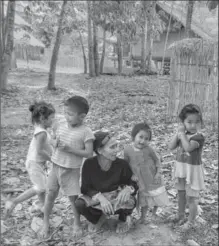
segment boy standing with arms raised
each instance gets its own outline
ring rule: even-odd
[[[85,98],[78,96],[74,96],[65,101],[65,114],[66,122],[59,125],[56,132],[56,138],[54,142],[54,147],[55,149],[51,159],[54,164],[48,179],[48,192],[45,203],[44,213],[43,236],[48,238],[49,234],[49,217],[60,188],[61,188],[64,194],[69,197],[70,202],[74,213],[74,235],[79,237],[82,233],[80,222],[80,216],[75,206],[75,201],[80,192],[79,178],[80,176],[80,168],[82,164],[83,158],[88,158],[93,156],[93,144],[94,136],[90,128],[84,125],[83,122],[89,110],[89,106],[87,101]]]

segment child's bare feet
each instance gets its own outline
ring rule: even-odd
[[[44,204],[37,202],[35,202],[32,206],[30,210],[31,213],[38,212],[39,212],[43,213],[44,211]]]
[[[46,224],[44,221],[43,225],[41,233],[40,231],[40,236],[45,239],[47,239],[49,236],[50,232],[50,228],[49,223],[46,222]]]
[[[106,218],[106,215],[103,214],[100,218],[97,224],[92,224],[91,222],[88,226],[88,231],[91,232],[95,232],[99,231],[106,220],[107,216]]]
[[[147,218],[146,220],[146,216],[142,216],[144,217],[140,217],[139,222],[139,224],[145,224],[145,225],[150,223],[150,222]]]
[[[172,215],[167,218],[166,221],[169,222],[175,223],[179,225],[183,225],[187,220],[184,215],[180,216],[177,214],[176,215]]]
[[[16,206],[16,204],[11,200],[7,200],[5,204],[5,219],[7,219],[11,214]]]
[[[82,230],[81,224],[75,223],[74,222],[73,229],[73,235],[75,238],[79,238],[80,237],[83,235],[83,228]]]

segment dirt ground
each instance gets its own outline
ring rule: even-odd
[[[218,145],[217,141],[218,137],[217,131],[212,131],[211,126],[206,125],[204,132],[206,139],[203,155],[203,162],[205,167],[206,181],[206,190],[201,193],[200,206],[200,215],[196,223],[196,229],[185,234],[181,233],[175,225],[164,223],[168,215],[177,211],[176,191],[173,186],[171,174],[174,157],[167,149],[167,143],[175,131],[177,123],[168,121],[166,115],[167,82],[156,77],[134,77],[102,76],[92,79],[80,74],[56,74],[57,91],[49,91],[45,89],[48,77],[47,72],[32,70],[20,69],[10,74],[8,91],[1,95],[1,128],[2,132],[1,153],[1,212],[3,213],[5,200],[9,194],[16,196],[22,191],[30,187],[30,182],[24,164],[33,128],[30,122],[30,116],[28,110],[29,104],[36,99],[43,99],[53,103],[56,108],[58,118],[62,115],[63,109],[62,100],[71,95],[81,95],[87,98],[91,106],[86,122],[94,131],[101,128],[117,132],[120,149],[119,156],[122,156],[123,146],[130,142],[130,132],[133,124],[146,119],[151,126],[153,131],[152,145],[163,158],[162,171],[166,182],[166,186],[171,203],[171,207],[159,209],[158,218],[154,220],[149,212],[148,224],[144,225],[136,224],[137,214],[133,212],[133,226],[129,233],[122,235],[115,234],[116,218],[110,218],[101,231],[93,234],[87,234],[87,222],[82,219],[85,235],[76,241],[72,236],[72,230],[73,216],[67,198],[60,194],[57,200],[51,217],[53,236],[47,241],[43,241],[37,236],[42,224],[42,215],[30,213],[30,207],[35,198],[17,206],[13,213],[12,217],[4,221],[2,216],[1,225],[1,245],[56,245],[60,246],[65,245],[135,245],[139,246],[148,245],[173,245],[182,246],[189,245],[187,239],[193,240],[202,246],[211,245],[218,245]]]

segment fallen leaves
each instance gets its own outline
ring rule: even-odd
[[[33,217],[31,224],[31,228],[34,232],[39,233],[42,228],[43,222],[43,220],[41,218],[37,217]]]
[[[193,240],[187,240],[187,242],[188,246],[201,246]]]
[[[5,226],[4,222],[5,221],[1,220],[1,234],[4,234],[7,230],[11,229],[9,227]]]
[[[8,123],[2,127],[2,145],[1,164],[3,191],[14,191],[14,196],[18,192],[23,191],[30,187],[30,182],[25,169],[25,160],[27,151],[32,135],[33,128],[30,124],[28,108],[30,103],[35,99],[43,99],[54,104],[57,112],[57,120],[63,120],[63,111],[62,100],[68,96],[77,94],[83,91],[90,104],[90,110],[85,122],[94,130],[108,130],[116,133],[119,141],[119,152],[122,157],[123,146],[131,142],[131,130],[134,124],[146,120],[152,128],[153,134],[152,145],[162,157],[162,170],[166,183],[167,191],[172,203],[171,208],[158,211],[158,215],[161,219],[177,210],[177,192],[174,188],[171,174],[175,156],[167,150],[167,143],[177,127],[177,122],[166,122],[166,113],[167,83],[162,84],[161,98],[156,97],[157,89],[160,84],[158,77],[132,77],[102,76],[87,81],[83,75],[56,75],[58,89],[54,92],[45,91],[43,87],[48,75],[40,73],[40,81],[37,73],[17,73],[12,75],[13,83],[17,83],[17,78],[22,78],[22,84],[1,97],[3,112]],[[218,176],[217,145],[217,134],[206,127],[205,131],[206,139],[203,155],[203,161],[206,171],[206,191],[202,193],[200,204],[203,211],[199,217],[200,226],[210,229],[205,237],[201,228],[199,236],[191,232],[192,238],[205,246],[207,241],[211,245],[215,245],[218,223],[216,212],[211,216],[212,211],[217,211]],[[42,219],[31,214],[27,211],[33,201],[29,201],[17,206],[14,214],[15,218],[19,218],[19,225],[31,228],[21,235],[16,229],[12,231],[3,225],[4,237],[11,242],[12,238],[23,246],[34,245],[34,233],[38,232],[42,224]],[[178,236],[173,233],[171,237],[159,223],[141,229],[136,229],[129,234],[138,237],[132,241],[137,245],[165,245],[177,245]],[[55,204],[51,218],[51,223],[56,231],[59,239],[63,233],[58,231],[64,217],[69,222],[64,237],[71,237],[71,226],[73,219],[72,210],[68,208],[69,202],[67,198],[60,195]],[[106,231],[98,235],[86,236],[81,238],[77,243],[85,245],[104,245],[122,245],[125,239],[110,232]],[[51,242],[57,245],[75,245],[75,241],[67,242]],[[126,246],[131,239],[127,238]],[[145,233],[149,236],[145,240]],[[182,244],[188,240],[184,238]]]

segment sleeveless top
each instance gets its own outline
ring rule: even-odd
[[[51,138],[49,132],[48,134],[47,130],[37,125],[36,124],[34,132],[33,137],[30,144],[27,156],[26,161],[45,162],[46,160],[41,156],[37,153],[36,144],[36,135],[37,135],[42,132],[44,132],[48,135],[47,136],[46,140],[44,144],[44,149],[50,156],[52,153],[52,147],[49,143],[50,139]]]
[[[135,149],[131,144],[124,149],[124,157],[125,159],[129,164],[134,174],[138,177],[139,185],[139,191],[147,192],[148,191],[154,190],[164,185],[162,178],[161,179],[161,183],[159,184],[154,184],[154,177],[156,173],[157,167],[161,166],[160,165],[160,161],[157,155],[153,149],[149,146],[148,146],[141,150]]]

